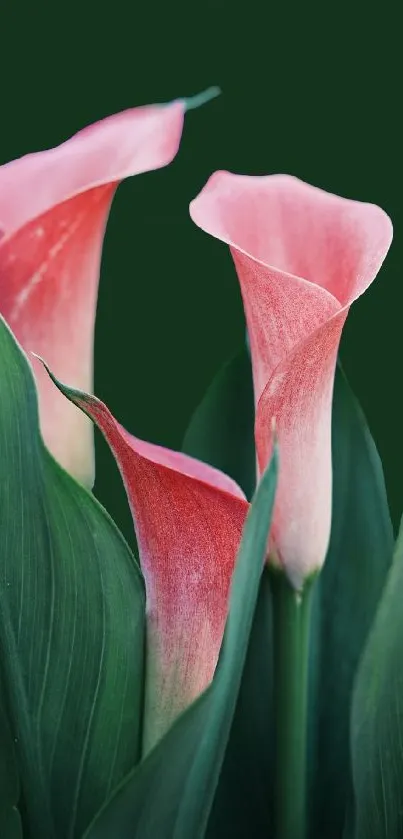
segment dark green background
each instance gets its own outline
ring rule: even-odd
[[[172,447],[179,447],[187,421],[215,371],[243,341],[243,317],[236,277],[226,247],[202,234],[188,219],[188,204],[214,169],[225,168],[247,173],[288,172],[341,195],[378,203],[392,216],[396,239],[383,271],[367,295],[352,308],[343,339],[342,356],[348,376],[363,405],[383,459],[395,525],[403,509],[403,417],[400,394],[403,357],[401,335],[403,250],[401,89],[402,67],[399,26],[392,5],[354,5],[354,9],[327,4],[315,6],[245,2],[129,3],[94,4],[6,2],[0,6],[1,113],[0,162],[61,142],[82,126],[126,107],[193,94],[214,83],[223,87],[222,97],[187,117],[180,155],[169,169],[135,178],[121,186],[114,203],[105,242],[96,337],[96,390],[123,423],[138,435]],[[103,443],[98,442],[98,494],[129,535],[131,525],[119,479]]]

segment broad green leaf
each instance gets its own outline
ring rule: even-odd
[[[0,836],[4,839],[23,839],[22,826],[20,816],[17,808],[11,808],[5,817],[0,819]]]
[[[355,822],[354,839],[400,839],[403,835],[403,610],[402,605],[403,583],[403,527],[401,526],[394,558],[373,628],[359,670],[355,685],[352,715],[351,736],[355,805]]]
[[[18,810],[18,805],[20,794],[20,787],[18,770],[13,739],[10,730],[7,717],[2,704],[2,693],[0,680],[0,835],[1,839],[19,839],[22,835],[21,819]]]
[[[269,573],[266,567],[262,576],[255,616],[239,693],[228,744],[216,792],[206,835],[207,839],[243,839],[250,837],[269,839],[273,835],[273,768],[274,734],[272,700],[273,655],[272,638],[272,599]]]
[[[353,680],[383,588],[393,552],[393,532],[388,506],[381,462],[362,412],[349,387],[339,365],[336,372],[333,406],[332,433],[333,467],[333,505],[331,538],[327,558],[316,588],[316,613],[312,630],[313,673],[314,677],[311,725],[313,735],[311,761],[315,789],[310,807],[313,818],[310,835],[328,839],[338,839],[342,834],[347,805],[351,794],[351,770],[349,752],[349,725]]]
[[[336,371],[333,407],[332,439],[333,457],[333,507],[331,540],[325,566],[316,584],[315,605],[311,640],[312,652],[311,660],[310,765],[312,796],[310,806],[312,836],[331,838],[341,836],[348,801],[352,793],[349,747],[349,719],[353,679],[383,587],[393,550],[393,535],[381,463],[362,413],[339,366]],[[230,363],[216,378],[195,415],[185,441],[186,451],[228,471],[245,488],[242,476],[251,473],[255,460],[253,450],[253,412],[242,403],[242,394],[252,392],[250,364],[244,352],[243,360]],[[267,744],[266,751],[272,741],[268,717],[260,716],[259,709],[264,702],[268,708],[271,700],[265,687],[259,692],[255,675],[248,676],[245,669],[240,695],[246,694],[245,713],[239,708],[234,720],[230,740],[211,819],[211,838],[218,836],[235,777],[246,794],[233,796],[232,819],[235,839],[242,836],[242,820],[267,818],[267,798],[258,801],[258,785],[248,784],[251,746],[253,739]],[[255,661],[262,655],[258,650],[266,646],[268,661],[271,654],[270,642],[266,644],[268,630],[263,630],[263,640],[256,640]],[[226,432],[239,414],[244,418],[235,437]],[[268,786],[269,760],[264,771],[264,785]],[[216,424],[223,432],[217,437]],[[226,454],[223,462],[220,446]],[[255,722],[251,736],[251,720]]]
[[[277,452],[260,484],[246,522],[233,579],[229,613],[221,655],[212,685],[179,719],[155,748],[120,787],[86,834],[86,839],[182,839],[200,839],[205,836],[206,826],[225,752],[236,704],[252,627],[266,549],[277,476]]]
[[[192,417],[183,442],[183,451],[222,470],[233,478],[244,491],[248,499],[252,497],[256,484],[256,475],[254,437],[254,401],[250,359],[246,347],[219,371]]]
[[[29,839],[70,839],[79,838],[108,795],[137,762],[139,755],[143,668],[144,620],[144,592],[142,578],[129,549],[108,515],[91,495],[58,466],[45,449],[39,433],[36,390],[29,364],[4,322],[0,320],[0,459],[2,476],[0,483],[0,630],[2,707],[6,708],[21,782],[21,811]],[[12,817],[11,836],[19,836]]]
[[[233,839],[242,839],[246,836],[269,836],[272,828],[272,776],[273,738],[271,704],[272,664],[271,613],[271,596],[268,576],[265,571],[262,578],[253,628],[230,736],[207,830],[207,839],[221,839],[228,834]],[[254,402],[251,365],[249,351],[247,346],[219,371],[193,415],[185,436],[183,446],[184,451],[221,469],[235,479],[245,492],[248,498],[252,496],[256,482],[256,459],[254,441]]]

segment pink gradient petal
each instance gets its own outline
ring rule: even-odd
[[[0,168],[0,218],[7,232],[0,240],[0,311],[9,324],[24,349],[45,356],[58,376],[85,390],[91,390],[93,377],[93,334],[102,247],[105,227],[112,199],[119,182],[125,177],[161,167],[169,163],[177,152],[182,131],[184,107],[180,102],[165,106],[151,106],[128,110],[88,127],[57,148],[24,157]],[[39,390],[41,428],[46,444],[59,462],[82,482],[92,485],[94,472],[92,430],[89,420],[64,400],[35,360],[34,368]]]
[[[125,486],[133,517],[147,592],[147,673],[145,707],[144,750],[148,751],[165,732],[174,720],[210,683],[217,663],[227,612],[230,583],[248,505],[239,487],[222,473],[187,456],[138,439],[130,434],[117,422],[104,404],[94,397],[70,389],[56,381],[61,390],[94,420],[105,436],[117,461]]]
[[[80,193],[101,185],[117,183],[129,176],[160,168],[172,161],[178,149],[183,126],[184,104],[179,101],[166,105],[150,105],[125,110],[86,127],[55,148],[26,155],[0,167],[0,218],[3,229],[10,232],[62,202]]]
[[[185,476],[196,479],[241,499],[246,500],[244,492],[234,480],[219,470],[186,454],[165,448],[159,445],[148,442],[135,437],[118,424],[119,429],[122,436],[130,446],[134,448],[138,454],[155,463],[173,470]]]
[[[275,415],[279,441],[280,470],[271,535],[272,548],[296,588],[301,586],[304,578],[323,564],[330,534],[332,469],[331,464],[331,412],[334,375],[341,332],[351,303],[367,289],[377,274],[392,240],[392,226],[389,218],[379,207],[330,194],[286,175],[251,177],[217,171],[209,180],[199,195],[190,205],[190,216],[199,227],[229,245],[240,282],[251,348],[256,408],[255,434],[259,472],[263,471],[271,455],[270,422]]]

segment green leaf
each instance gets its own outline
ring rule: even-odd
[[[22,830],[22,826],[20,816],[18,810],[15,808],[11,808],[8,812],[4,819],[0,819],[0,834],[3,839],[22,839],[23,835]]]
[[[43,445],[38,429],[37,398],[33,377],[26,359],[4,322],[0,320],[0,458],[2,477],[0,484],[0,600],[1,704],[7,711],[20,776],[24,827],[31,839],[71,839],[79,837],[120,780],[129,772],[139,758],[143,665],[144,621],[144,589],[140,572],[129,549],[110,518],[94,498],[55,463]],[[15,817],[10,815],[10,836],[18,836]]]
[[[261,581],[258,602],[238,699],[230,736],[207,830],[207,839],[223,839],[227,834],[233,839],[244,839],[245,835],[270,837],[273,826],[272,775],[273,745],[272,690],[272,608],[269,576],[266,570]],[[248,348],[246,347],[219,371],[192,417],[184,439],[183,450],[189,454],[215,466],[231,476],[243,489],[248,498],[252,496],[256,483],[256,462],[254,438],[254,402],[251,363]]]
[[[7,717],[2,704],[2,692],[0,683],[0,835],[1,839],[18,839],[23,836],[20,816],[17,807],[20,795],[20,783],[13,739],[10,730]]]
[[[312,769],[313,799],[309,808],[313,818],[309,836],[330,839],[340,839],[352,788],[349,748],[349,725],[353,680],[381,595],[393,552],[393,533],[380,459],[361,410],[352,393],[339,365],[336,372],[333,406],[332,440],[333,458],[333,503],[331,540],[325,565],[316,585],[315,617],[312,629],[312,687],[311,726],[312,731],[310,763]]]
[[[338,364],[335,381],[332,427],[333,471],[333,506],[331,539],[326,563],[316,584],[312,632],[310,726],[311,836],[338,839],[342,832],[346,809],[352,793],[349,747],[349,719],[353,681],[383,587],[393,550],[393,535],[381,463],[364,417]],[[244,790],[243,795],[232,796],[233,839],[242,838],[243,824],[256,822],[256,836],[262,824],[269,830],[270,818],[266,789],[271,788],[269,751],[274,738],[267,717],[259,709],[270,706],[271,639],[267,624],[253,645],[255,668],[245,670],[240,694],[246,700],[238,707],[210,822],[211,838],[219,837],[231,797],[231,791],[237,778],[237,788]],[[219,373],[193,418],[184,443],[186,451],[231,474],[248,493],[254,466],[252,382],[250,363],[246,351]],[[260,743],[264,743],[265,761],[261,769],[262,784],[255,784],[250,755]],[[249,394],[249,408],[243,400],[243,394]],[[236,424],[231,433],[231,422]]]
[[[401,525],[394,558],[374,625],[359,670],[354,691],[351,732],[353,771],[355,798],[355,824],[354,839],[400,839],[403,835],[403,611],[402,604],[403,582],[403,526]]]
[[[250,359],[246,348],[219,371],[192,417],[183,442],[183,451],[220,469],[234,479],[244,491],[248,499],[252,497],[256,484],[256,474],[254,436],[254,401]]]
[[[86,839],[187,839],[201,839],[204,834],[226,748],[242,676],[257,601],[269,530],[277,475],[277,452],[262,480],[247,519],[232,584],[229,615],[219,662],[212,685],[179,719],[155,748],[120,787],[86,834]]]
[[[253,625],[236,708],[223,764],[206,833],[207,839],[244,839],[248,837],[270,839],[274,834],[273,768],[274,748],[273,683],[272,600],[269,570],[265,568],[262,576]]]

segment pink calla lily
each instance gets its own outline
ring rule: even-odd
[[[230,583],[243,526],[249,506],[242,491],[232,479],[219,471],[186,455],[141,440],[128,433],[114,418],[106,406],[97,398],[67,387],[56,380],[49,371],[53,380],[66,396],[92,418],[103,433],[114,455],[122,476],[133,516],[147,596],[147,650],[144,725],[144,751],[148,751],[166,731],[175,719],[211,682],[217,662],[226,621]]]
[[[261,475],[268,462],[271,451],[270,421],[275,416],[279,443],[280,468],[270,543],[270,559],[284,568],[295,588],[300,589],[306,577],[321,567],[325,558],[330,534],[332,479],[331,448],[331,410],[335,368],[341,332],[351,304],[368,288],[379,270],[392,240],[392,225],[387,215],[377,206],[341,198],[284,175],[252,177],[216,171],[190,206],[191,217],[200,228],[229,245],[240,283],[251,348],[256,411],[255,435],[258,470]]]
[[[166,106],[148,106],[130,109],[86,128],[56,148],[26,156],[0,167],[0,310],[25,350],[44,355],[57,375],[79,388],[91,391],[93,374],[93,337],[101,254],[105,226],[113,196],[120,181],[126,177],[165,166],[172,160],[178,149],[183,125],[184,103],[176,102]],[[92,423],[54,388],[38,362],[33,361],[38,386],[42,435],[50,451],[65,468],[82,482],[92,486],[94,474],[93,439]]]

